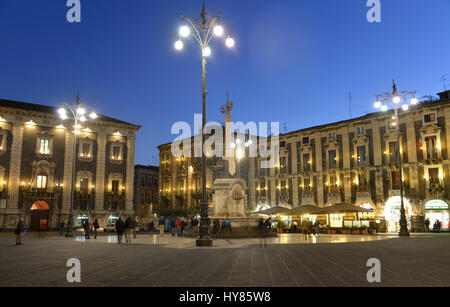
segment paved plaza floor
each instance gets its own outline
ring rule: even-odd
[[[409,238],[385,235],[379,236],[325,235],[317,237],[310,236],[307,243],[300,234],[282,235],[276,238],[216,240],[213,248],[195,248],[195,239],[173,237],[169,235],[140,235],[130,244],[119,245],[115,236],[100,236],[96,239],[86,240],[82,237],[68,239],[55,234],[40,240],[35,234],[27,235],[22,246],[16,246],[13,234],[1,233],[0,238],[0,286],[133,286],[206,287],[210,286],[227,287],[329,286],[450,286],[450,234],[415,235]],[[78,258],[81,263],[81,284],[69,284],[66,279],[67,270],[66,263],[69,258]],[[372,257],[381,261],[381,283],[372,284],[367,281],[366,275],[369,269],[367,262]]]

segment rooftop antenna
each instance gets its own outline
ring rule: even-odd
[[[352,119],[352,94],[353,93],[349,92],[349,105],[350,119]]]
[[[444,73],[441,80],[442,80],[444,87],[444,91],[448,90],[446,88],[448,78],[447,80],[447,74]]]

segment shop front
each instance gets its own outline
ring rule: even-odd
[[[401,200],[400,196],[393,196],[388,199],[385,205],[384,214],[387,225],[387,232],[400,232],[400,216]],[[405,213],[408,225],[408,229],[412,228],[411,227],[411,217],[413,213],[412,207],[408,199],[404,198],[403,200],[405,209]]]
[[[437,199],[435,200],[430,200],[426,202],[424,207],[425,211],[425,219],[428,219],[430,222],[430,229],[432,229],[436,221],[441,222],[441,226],[443,230],[449,230],[449,210],[447,202]]]
[[[82,228],[84,222],[89,220],[89,216],[85,214],[81,214],[83,215],[78,215],[76,219],[76,227],[78,228]]]

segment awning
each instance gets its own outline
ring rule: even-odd
[[[324,208],[320,208],[312,205],[305,205],[303,206],[297,207],[290,211],[289,213],[294,215],[295,214],[322,214],[322,209]]]
[[[270,215],[283,214],[291,212],[292,210],[282,207],[274,207],[272,208],[258,212],[255,212],[255,214]]]
[[[322,208],[321,209],[322,212],[326,214],[340,213],[351,212],[356,212],[354,213],[361,212],[372,212],[372,210],[370,210],[359,207],[354,206],[354,205],[342,203],[343,204],[338,204],[333,206]]]

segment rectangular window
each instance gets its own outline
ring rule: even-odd
[[[300,173],[301,173],[301,159],[302,155],[301,151],[297,151],[297,172]]]
[[[39,175],[37,177],[37,189],[46,189],[47,187],[47,176],[43,176]]]
[[[358,146],[357,149],[357,164],[358,166],[362,166],[366,165],[366,146]]]
[[[80,182],[80,192],[84,193],[88,193],[89,189],[89,179],[81,179]]]
[[[112,151],[112,159],[115,160],[121,160],[121,146],[113,146]]]
[[[433,113],[429,114],[424,115],[424,122],[427,123],[431,123],[436,122],[435,114]]]
[[[335,193],[337,193],[338,189],[338,185],[336,184],[338,183],[337,176],[335,175],[330,175],[330,183],[329,181],[330,188],[330,192]]]
[[[112,180],[112,186],[111,184],[112,189],[112,192],[117,194],[119,191],[119,180]]]
[[[430,159],[436,159],[437,157],[437,152],[436,148],[437,144],[437,140],[436,136],[431,136],[433,137],[426,137],[425,140],[426,144],[427,158]]]
[[[438,186],[439,186],[440,182],[439,176],[439,172],[438,168],[430,168],[429,171],[429,176],[430,184],[432,188]]]
[[[282,147],[282,148],[286,147],[286,142],[285,141],[281,141],[280,143],[280,147]]]
[[[287,170],[286,157],[281,157],[280,160],[280,172],[283,174],[285,174]]]
[[[329,140],[335,140],[336,138],[336,136],[334,132],[330,132],[328,136]]]
[[[310,157],[310,155],[308,154],[304,154],[303,157],[303,164],[304,172],[309,172],[311,168]]]
[[[309,137],[303,137],[302,142],[304,145],[307,144],[309,144],[310,140],[309,142]]]
[[[311,183],[310,179],[304,179],[304,191],[307,192],[311,192]]]
[[[331,169],[335,169],[337,166],[337,157],[336,150],[330,150],[329,152],[328,150],[329,160],[329,168]]]
[[[40,148],[39,153],[42,154],[48,154],[50,153],[49,148],[49,140],[47,139],[40,139]]]
[[[395,142],[390,142],[389,145],[389,158],[391,163],[397,162],[397,143]]]
[[[399,171],[393,171],[391,172],[392,182],[392,189],[396,190],[400,189],[400,184]]]
[[[85,158],[89,158],[90,156],[90,143],[82,143],[81,148],[81,157]]]
[[[357,135],[364,135],[365,134],[365,130],[364,127],[358,127],[357,130]]]

